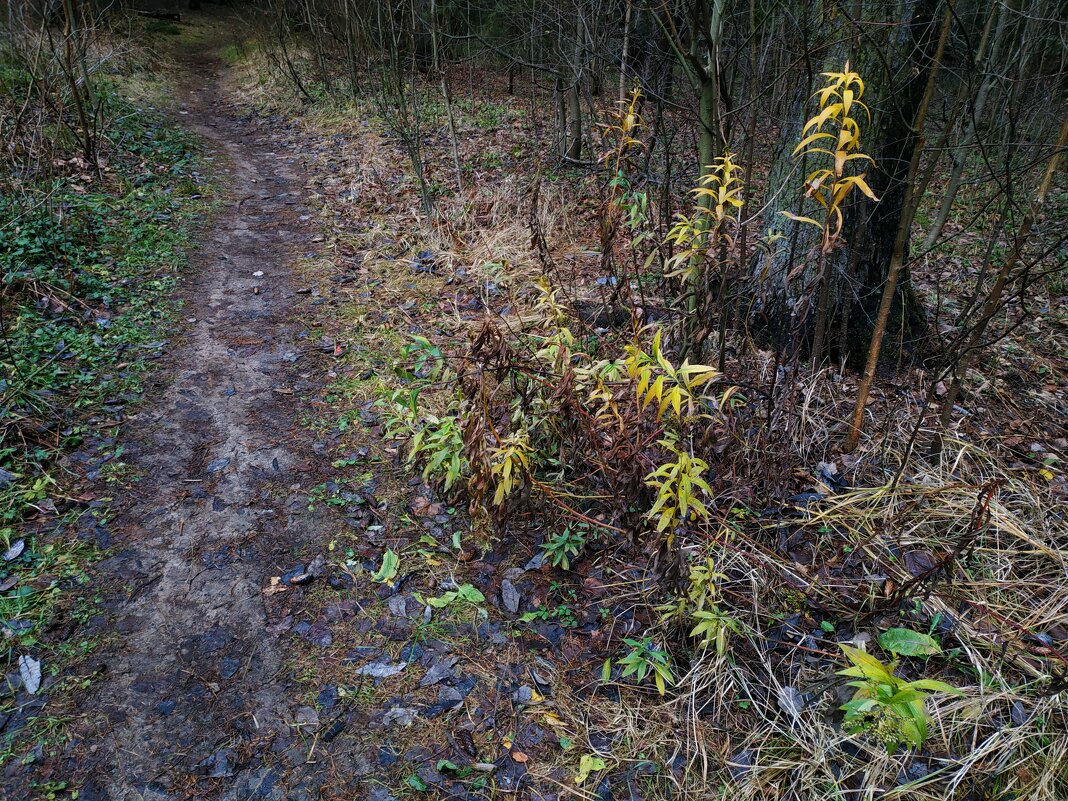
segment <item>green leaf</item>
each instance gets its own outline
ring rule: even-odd
[[[942,649],[938,642],[928,635],[902,628],[892,628],[879,636],[879,642],[883,649],[896,655],[913,656],[930,656],[940,653]]]
[[[379,569],[372,577],[372,581],[389,584],[397,575],[399,568],[399,556],[391,549],[387,549],[383,555],[382,563]]]
[[[440,596],[427,598],[426,599],[426,603],[431,606],[439,609],[447,607],[451,602],[457,598],[457,591],[449,591]]]
[[[485,602],[485,596],[479,590],[469,583],[465,583],[458,588],[457,595],[460,599],[473,604],[479,604]]]
[[[951,685],[941,681],[930,679],[921,679],[909,683],[904,686],[930,692],[941,692],[958,695],[962,694],[961,690]]]
[[[410,774],[406,780],[406,784],[412,788],[420,792],[425,792],[428,790],[428,786],[417,774]]]
[[[606,768],[606,764],[602,758],[589,754],[584,754],[580,760],[578,772],[575,778],[575,783],[580,785],[584,783],[592,772],[603,770]]]
[[[840,674],[854,676],[858,675],[858,670],[861,677],[883,682],[892,683],[893,679],[890,670],[876,658],[857,648],[842,644],[839,646],[845,654],[856,667],[856,669],[851,668],[839,672]]]

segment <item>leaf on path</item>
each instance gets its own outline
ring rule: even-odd
[[[383,555],[382,563],[378,571],[372,576],[372,580],[381,583],[390,583],[397,575],[399,568],[399,556],[391,549],[387,549]]]
[[[288,587],[282,582],[281,578],[277,576],[270,577],[270,584],[262,590],[263,594],[270,596],[279,593],[287,591]]]
[[[27,655],[23,655],[18,658],[19,674],[24,687],[29,694],[36,694],[40,687],[41,683],[41,662]]]
[[[606,769],[606,763],[602,758],[589,754],[585,754],[581,757],[577,775],[575,777],[575,784],[582,785],[588,778],[590,773]]]
[[[804,707],[804,700],[802,695],[795,687],[787,685],[779,688],[777,695],[778,706],[795,720],[799,717],[800,713]]]
[[[374,678],[387,678],[395,675],[403,671],[407,666],[408,662],[401,662],[393,663],[386,660],[380,660],[363,665],[355,671],[356,675],[363,675],[370,676]]]
[[[25,542],[22,538],[15,542],[4,552],[3,557],[4,561],[11,561],[19,557],[23,552],[25,548]]]

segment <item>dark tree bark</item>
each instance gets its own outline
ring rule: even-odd
[[[808,96],[821,85],[820,70],[841,70],[848,55],[844,44],[830,49],[814,69],[810,86],[799,86],[793,102],[794,112],[781,131],[781,142],[767,188],[772,198],[765,213],[765,235],[783,236],[767,251],[757,251],[750,270],[760,289],[750,328],[763,343],[800,357],[845,359],[855,366],[863,366],[903,210],[906,180],[917,137],[913,127],[930,71],[939,0],[905,0],[903,22],[891,28],[866,27],[861,19],[842,23],[859,30],[859,63],[853,64],[867,84],[864,100],[871,109],[871,124],[860,111],[862,151],[875,158],[875,167],[867,170],[868,183],[880,199],[876,203],[855,192],[848,208],[838,246],[821,261],[826,283],[820,282],[820,233],[812,226],[791,221],[780,214],[783,210],[822,218],[814,201],[802,200],[804,176],[817,165],[810,163],[797,164],[792,154],[805,121],[813,114],[817,104]],[[912,290],[906,272],[898,282],[889,328],[893,342],[912,350],[925,333],[925,315]],[[823,354],[812,354],[821,302],[825,307],[822,322]],[[871,7],[885,20],[890,9]]]

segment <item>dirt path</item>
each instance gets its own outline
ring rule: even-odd
[[[105,578],[125,589],[113,618],[119,646],[101,658],[107,672],[96,683],[84,709],[90,710],[88,730],[76,745],[93,779],[81,798],[136,799],[285,799],[318,798],[316,774],[332,761],[308,757],[313,735],[285,681],[278,638],[268,636],[262,587],[293,564],[291,553],[315,530],[300,475],[315,468],[306,433],[299,425],[299,396],[311,388],[306,368],[310,350],[298,337],[292,260],[314,248],[301,199],[303,182],[299,160],[270,129],[242,119],[224,93],[225,67],[207,53],[190,56],[188,82],[181,108],[190,127],[215,151],[228,200],[193,258],[197,271],[182,313],[184,342],[174,354],[163,385],[150,396],[125,433],[142,479],[133,487],[137,498],[115,523],[120,553],[104,564]]]

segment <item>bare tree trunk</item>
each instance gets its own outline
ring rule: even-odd
[[[887,275],[869,345],[868,354],[863,375],[858,391],[850,428],[845,445],[846,450],[854,450],[858,444],[863,424],[865,409],[880,355],[882,342],[885,334],[899,279],[904,265],[912,222],[921,197],[914,191],[914,184],[923,148],[923,128],[953,20],[953,0],[948,0],[938,41],[928,74],[926,86],[917,111],[912,129],[917,140],[914,145],[906,179],[902,208]]]
[[[627,83],[628,63],[631,28],[631,24],[633,4],[633,0],[627,0],[624,21],[623,37],[620,64],[619,86],[618,97],[619,102],[625,102],[628,94]]]
[[[458,191],[462,191],[464,186],[462,172],[458,152],[457,131],[452,106],[447,74],[441,59],[439,44],[439,25],[436,0],[430,0],[430,20],[433,68],[440,80],[440,85],[445,105],[450,137],[451,151]]]
[[[925,250],[930,249],[937,242],[951,211],[953,203],[963,181],[963,172],[967,157],[968,150],[977,133],[977,121],[982,117],[990,92],[998,79],[990,73],[996,61],[997,47],[990,59],[990,65],[984,69],[986,58],[986,51],[990,43],[992,23],[996,12],[998,17],[997,30],[993,40],[999,44],[1002,39],[1007,16],[1005,4],[995,4],[991,9],[974,61],[978,71],[982,72],[984,76],[974,101],[965,130],[959,142],[949,150],[953,163],[950,178],[938,211],[923,244]]]

